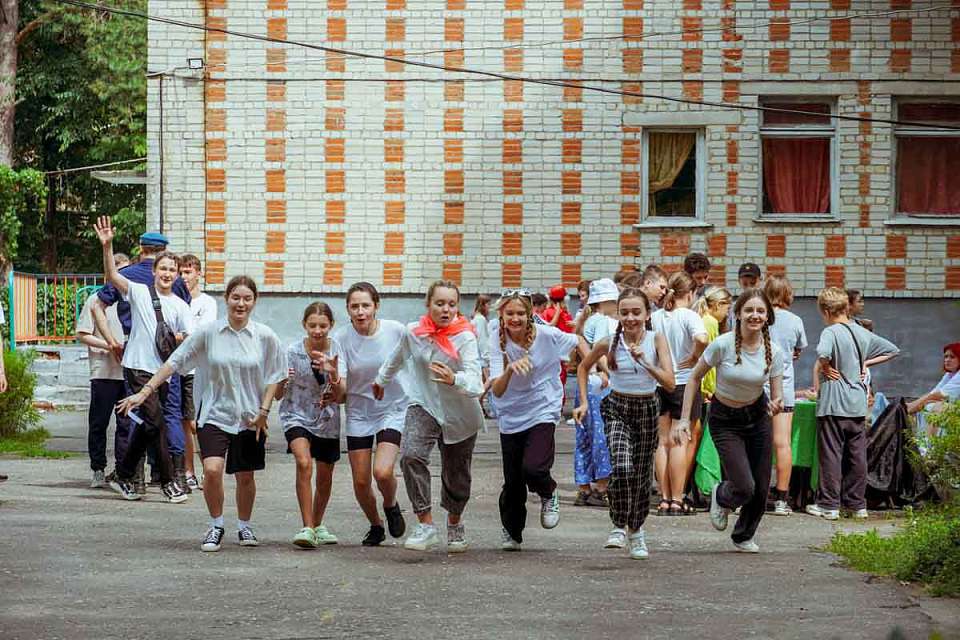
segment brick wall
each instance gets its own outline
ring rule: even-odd
[[[610,274],[623,267],[659,262],[675,269],[687,251],[705,251],[715,263],[712,278],[734,284],[737,264],[749,259],[792,278],[800,295],[811,295],[827,283],[863,289],[869,296],[960,297],[960,226],[894,225],[891,125],[839,120],[835,131],[833,221],[766,221],[761,217],[760,113],[508,81],[494,81],[290,46],[150,24],[150,70],[182,66],[190,56],[206,59],[203,75],[164,78],[164,225],[178,249],[203,255],[212,289],[236,273],[248,273],[274,292],[335,292],[362,278],[383,285],[384,292],[421,292],[428,281],[448,276],[469,291],[489,291],[520,284],[537,288]],[[911,9],[910,0],[548,0],[367,0],[209,0],[187,9],[173,0],[150,0],[151,13],[217,27],[379,54],[529,77],[560,79],[627,91],[754,106],[764,99],[828,98],[838,114],[890,119],[900,96],[960,97],[960,85],[940,82],[960,74],[960,7],[861,18],[849,15]],[[643,217],[643,131],[683,127],[702,135],[701,217],[692,225],[653,223]],[[150,218],[159,217],[159,79],[150,80]]]

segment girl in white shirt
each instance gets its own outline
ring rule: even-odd
[[[608,490],[610,516],[614,527],[607,539],[605,548],[624,548],[629,540],[630,557],[636,559],[648,558],[643,526],[649,510],[651,474],[657,443],[658,398],[656,393],[659,386],[671,392],[675,385],[670,350],[664,337],[650,328],[651,303],[643,292],[634,288],[626,288],[618,298],[618,313],[620,320],[613,336],[599,340],[579,367],[577,378],[582,398],[586,395],[587,379],[590,369],[605,356],[612,390],[601,406],[612,466],[612,472]],[[574,418],[581,421],[589,408],[582,402],[574,411]]]
[[[430,285],[426,298],[427,313],[417,322],[409,324],[400,343],[382,367],[373,384],[374,395],[379,399],[385,397],[385,388],[406,365],[409,375],[409,407],[406,414],[401,463],[407,493],[419,522],[415,531],[403,543],[406,549],[425,551],[440,544],[432,516],[430,455],[435,445],[441,448],[442,505],[447,511],[447,550],[452,553],[466,551],[467,547],[462,515],[470,496],[472,456],[477,434],[484,421],[478,398],[483,391],[479,350],[471,323],[458,313],[459,289],[454,282],[439,280]]]
[[[276,399],[281,400],[279,414],[289,453],[293,453],[296,464],[296,490],[303,526],[291,542],[300,548],[315,548],[322,544],[337,544],[337,539],[322,523],[331,492],[334,466],[340,457],[340,413],[338,404],[345,396],[346,367],[338,344],[328,336],[334,324],[333,311],[324,302],[313,302],[304,310],[302,324],[307,335],[288,346],[286,350],[288,376],[277,388]],[[312,489],[314,460],[316,460],[316,492]]]
[[[223,509],[224,496],[223,473],[234,474],[236,479],[237,527],[240,546],[255,546],[259,544],[250,524],[256,493],[254,471],[264,469],[267,419],[278,386],[288,375],[283,347],[272,329],[250,318],[258,297],[256,284],[248,276],[236,276],[228,282],[225,294],[228,317],[205,325],[191,335],[158,370],[140,392],[128,397],[117,406],[124,413],[144,403],[155,389],[175,373],[183,373],[196,367],[207,383],[204,387],[198,424],[198,437],[205,481],[203,494],[212,521],[201,545],[203,551],[220,551],[224,532]]]
[[[943,403],[956,400],[960,397],[960,343],[952,343],[945,346],[943,352],[943,366],[944,374],[941,379],[933,389],[916,400],[907,404],[907,409],[910,414],[917,414],[918,428],[917,435],[922,438],[935,436],[937,432],[935,427],[926,421],[926,414],[943,412]]]
[[[741,512],[731,537],[738,551],[756,554],[760,550],[753,538],[765,510],[771,473],[772,418],[782,410],[782,380],[784,361],[783,353],[771,340],[769,327],[774,323],[774,309],[761,289],[746,289],[739,297],[734,307],[735,330],[722,335],[711,343],[693,369],[684,395],[681,419],[671,428],[670,439],[678,443],[689,439],[691,417],[700,383],[711,368],[717,369],[716,391],[710,405],[708,422],[712,438],[719,454],[725,480],[714,486],[711,495],[710,519],[714,527],[722,532],[726,527],[729,513],[740,506]],[[769,399],[763,389],[769,383]]]
[[[491,382],[490,389],[497,399],[504,481],[499,501],[502,530],[502,549],[510,551],[519,551],[526,520],[526,502],[528,490],[541,498],[540,522],[543,528],[552,529],[559,523],[559,499],[556,482],[551,476],[555,448],[554,433],[561,414],[564,390],[556,371],[558,361],[566,357],[584,340],[580,337],[546,325],[534,325],[532,301],[518,291],[503,295],[499,305],[499,328],[490,348]]]
[[[687,441],[675,442],[669,437],[671,428],[679,421],[684,393],[692,368],[708,344],[708,336],[702,318],[690,308],[693,304],[696,285],[691,276],[683,271],[672,273],[668,280],[668,290],[663,302],[663,307],[651,315],[652,328],[665,337],[670,348],[676,385],[671,392],[662,387],[658,392],[660,396],[659,439],[655,466],[661,496],[656,515],[694,515],[693,505],[684,499],[685,486],[689,477],[688,468]],[[695,422],[699,421],[702,403],[698,380],[691,420]]]
[[[392,537],[399,538],[405,533],[406,525],[397,500],[397,483],[394,473],[396,460],[399,452],[408,400],[400,380],[394,380],[383,386],[383,399],[374,398],[372,385],[380,368],[401,341],[405,331],[404,325],[396,321],[377,318],[381,298],[377,290],[371,283],[357,282],[347,290],[346,305],[350,323],[336,330],[332,336],[342,351],[347,373],[346,388],[346,438],[355,496],[371,527],[360,543],[364,546],[379,546],[386,538],[384,522],[380,515],[373,489],[374,480],[381,495],[388,529]]]

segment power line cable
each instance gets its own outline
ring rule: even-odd
[[[53,170],[44,172],[44,175],[62,175],[115,166],[129,164],[145,162],[147,161],[147,157],[143,157],[119,161],[71,168],[58,170]]]

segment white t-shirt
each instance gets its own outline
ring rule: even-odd
[[[651,321],[654,330],[663,334],[667,341],[673,361],[676,386],[686,385],[693,366],[680,368],[679,363],[689,358],[694,351],[694,338],[699,335],[706,337],[707,333],[702,318],[695,312],[688,308],[676,308],[671,311],[659,309],[652,314]]]
[[[385,428],[403,432],[406,410],[409,403],[401,379],[395,379],[385,386],[383,401],[377,401],[373,395],[372,386],[381,366],[394,350],[403,337],[405,329],[404,324],[391,320],[378,320],[379,326],[375,335],[369,336],[360,335],[350,323],[336,329],[332,336],[340,346],[347,369],[346,382],[346,435],[352,437],[363,437],[374,435]]]
[[[510,363],[528,355],[533,367],[529,373],[522,376],[513,374],[504,393],[496,399],[500,432],[506,434],[521,432],[541,423],[557,423],[560,418],[563,393],[560,377],[560,360],[578,345],[578,336],[561,331],[553,327],[538,325],[533,343],[529,350],[522,349],[507,335],[506,354]],[[504,373],[503,354],[498,341],[491,341],[490,366],[490,378],[497,378]]]
[[[205,293],[201,293],[197,296],[192,298],[190,304],[190,310],[193,321],[193,327],[195,331],[208,322],[214,322],[217,318],[217,307],[216,300],[211,296]],[[194,392],[196,400],[201,396],[199,385],[195,382]],[[185,375],[195,375],[195,371],[190,371]]]
[[[148,286],[140,283],[129,282],[127,294],[123,298],[131,306],[131,329],[122,361],[123,368],[139,370],[155,373],[162,366],[163,362],[157,352],[155,340],[157,322]],[[162,316],[170,328],[176,333],[190,334],[193,330],[192,318],[189,305],[173,293],[163,295],[158,292]]]
[[[110,351],[87,346],[91,380],[123,380],[123,369],[121,365]],[[77,332],[92,335],[96,337],[103,338],[95,325],[92,312],[92,306],[97,298],[95,294],[88,297],[77,320],[76,328]],[[124,340],[123,330],[117,314],[117,305],[112,305],[106,309],[106,316],[108,328],[115,340],[122,344]]]
[[[299,339],[286,348],[288,376],[280,406],[279,415],[283,431],[296,427],[304,428],[317,437],[339,439],[340,429],[340,413],[339,404],[328,405],[322,408],[318,407],[321,396],[321,386],[314,372],[310,355],[306,350],[303,339]],[[338,373],[341,378],[346,379],[347,367],[339,344],[331,338],[326,353],[330,357],[339,356]],[[322,373],[321,377],[326,383],[326,374]],[[289,369],[293,369],[293,377],[289,376]]]
[[[808,346],[802,319],[788,310],[777,308],[775,312],[775,322],[769,329],[771,341],[781,349],[784,358],[783,387],[783,396],[784,406],[792,408],[795,404],[795,377],[793,359],[794,350],[801,350]],[[769,386],[766,391],[769,393]]]
[[[705,362],[717,370],[716,396],[737,402],[750,402],[758,398],[764,391],[764,386],[768,381],[783,375],[784,363],[783,353],[777,345],[771,342],[772,356],[769,370],[765,375],[766,361],[765,349],[762,343],[754,352],[741,347],[741,363],[736,365],[735,333],[729,332],[720,336],[709,344],[702,357]]]
[[[480,355],[484,368],[489,367],[489,338],[488,321],[486,317],[477,312],[473,317],[471,321],[475,329],[480,350]]]
[[[608,354],[608,362],[614,357],[616,361],[616,369],[609,369],[609,380],[612,390],[621,393],[636,395],[645,395],[654,393],[659,384],[644,365],[631,354],[622,335],[614,353],[611,337]],[[656,347],[656,332],[652,330],[647,330],[639,345],[647,363],[658,367],[659,359]]]
[[[585,321],[583,329],[583,336],[587,343],[592,346],[598,341],[611,336],[615,333],[618,322],[616,319],[605,315],[601,313],[595,313]]]

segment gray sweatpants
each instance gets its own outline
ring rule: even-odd
[[[441,427],[434,417],[417,404],[407,409],[401,451],[402,455],[400,463],[408,497],[415,513],[419,514],[431,510],[431,476],[429,468],[430,456],[435,445],[439,446],[441,461],[441,481],[442,485],[441,506],[450,514],[461,516],[470,497],[472,456],[476,440],[476,435],[455,444],[443,444]]]

